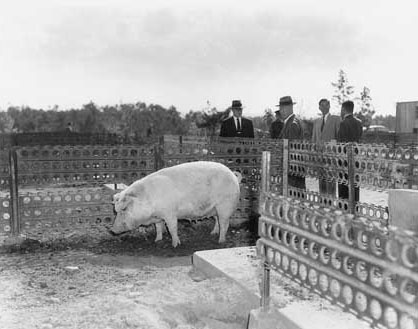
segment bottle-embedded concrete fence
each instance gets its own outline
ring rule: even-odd
[[[292,323],[287,323],[279,313],[272,311],[269,305],[270,292],[270,270],[275,270],[339,306],[343,309],[368,322],[373,327],[409,329],[418,328],[418,232],[416,228],[417,206],[417,190],[390,190],[389,210],[393,225],[386,226],[357,214],[350,214],[337,209],[318,205],[312,202],[299,200],[273,192],[269,184],[270,154],[264,152],[262,164],[262,185],[260,195],[259,212],[261,216],[259,222],[259,232],[260,238],[257,242],[257,251],[264,263],[264,272],[261,304],[263,308],[252,313],[250,320],[251,328],[264,328],[275,319],[283,319],[285,328],[294,328]]]
[[[114,216],[111,198],[121,183],[127,185],[161,168],[189,161],[203,160],[220,162],[242,173],[241,200],[231,222],[237,224],[253,216],[257,216],[261,178],[261,156],[263,151],[271,152],[269,185],[272,192],[361,216],[373,222],[380,222],[387,226],[389,219],[388,208],[371,204],[354,202],[353,198],[341,199],[324,196],[308,190],[299,190],[287,185],[288,174],[305,177],[310,176],[349,185],[351,197],[354,186],[382,189],[397,188],[418,189],[418,151],[416,147],[394,148],[383,145],[351,144],[334,144],[318,145],[303,141],[259,139],[209,138],[182,136],[163,136],[157,140],[146,141],[140,144],[118,144],[114,142],[105,145],[107,139],[103,138],[104,143],[90,145],[86,143],[79,145],[73,143],[65,145],[16,146],[0,149],[0,245],[15,237],[32,238],[40,240],[79,234],[95,234],[112,223]]]

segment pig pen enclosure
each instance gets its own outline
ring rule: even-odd
[[[245,328],[251,306],[239,288],[224,279],[206,279],[191,268],[190,255],[198,250],[255,245],[258,235],[258,214],[261,178],[261,155],[264,150],[272,153],[269,168],[269,191],[274,194],[290,196],[298,204],[309,202],[316,207],[334,209],[365,218],[374,225],[385,227],[389,225],[386,194],[382,191],[388,188],[417,188],[418,154],[416,148],[395,149],[388,146],[364,145],[355,146],[329,145],[323,148],[301,141],[296,142],[262,139],[210,139],[179,136],[167,136],[141,144],[124,143],[106,138],[84,141],[77,135],[66,136],[66,144],[52,140],[43,143],[33,136],[23,145],[4,147],[0,150],[0,292],[0,327],[13,329],[30,327],[45,328]],[[242,173],[241,198],[227,235],[227,243],[219,245],[216,238],[209,233],[213,226],[213,219],[192,223],[180,220],[179,227],[180,246],[173,250],[168,234],[158,243],[154,242],[155,234],[152,227],[144,228],[120,237],[110,236],[107,230],[114,220],[112,197],[122,187],[161,168],[195,160],[216,161]],[[354,186],[371,187],[379,192],[362,191],[360,203],[320,195],[317,190],[317,181],[308,177],[321,178]],[[301,284],[292,285],[283,278],[283,290],[294,299],[314,299]],[[307,191],[302,191],[288,186],[286,173],[307,177]],[[416,303],[416,290],[412,302]],[[411,262],[417,266],[415,257]]]
[[[35,136],[23,144],[1,150],[0,239],[0,273],[1,279],[0,328],[57,328],[61,327],[82,328],[196,328],[229,326],[243,328],[248,316],[248,307],[242,308],[242,294],[238,288],[221,279],[207,281],[190,271],[192,252],[199,250],[254,245],[256,240],[254,214],[257,204],[257,193],[260,155],[266,144],[261,142],[256,144],[243,141],[225,142],[216,149],[218,160],[241,171],[244,177],[240,203],[236,213],[231,220],[226,243],[218,244],[216,237],[209,235],[214,223],[213,219],[196,222],[179,221],[179,236],[182,244],[174,249],[168,234],[158,243],[154,243],[155,233],[153,227],[142,228],[124,236],[114,237],[107,232],[114,219],[112,196],[124,186],[161,168],[195,160],[207,160],[215,150],[208,147],[208,140],[169,136],[138,145],[102,139],[97,141],[67,140],[76,136],[65,136],[67,143],[60,144],[59,140],[39,141]]]
[[[2,214],[0,225],[0,245],[22,239],[29,239],[39,241],[49,241],[89,234],[94,238],[112,224],[114,216],[112,196],[121,188],[159,169],[186,162],[204,160],[220,162],[235,170],[240,171],[243,177],[239,204],[231,220],[232,226],[241,224],[257,214],[258,187],[260,178],[260,166],[261,152],[267,150],[274,151],[274,143],[266,141],[225,140],[218,143],[212,143],[204,139],[190,139],[180,136],[164,136],[158,141],[151,141],[142,145],[129,144],[115,145],[64,145],[18,146],[1,150],[1,174],[0,178],[1,198],[0,210]]]

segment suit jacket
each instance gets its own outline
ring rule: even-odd
[[[272,122],[270,129],[270,138],[277,138],[279,137],[284,125],[284,123],[280,120],[274,120],[276,121]]]
[[[293,139],[303,139],[303,130],[301,121],[293,113],[285,123],[279,138],[292,140]],[[296,188],[305,190],[306,188],[305,177],[293,175],[289,173],[288,176],[288,185]]]
[[[360,139],[362,135],[362,124],[360,120],[356,118],[351,114],[345,117],[341,122],[337,140],[339,142],[360,142]]]
[[[329,115],[326,120],[324,126],[323,130],[321,133],[322,120],[322,116],[314,121],[313,131],[312,138],[312,142],[315,143],[329,142],[334,139],[334,140],[338,140],[338,134],[339,128],[341,121],[341,117],[334,115]]]
[[[220,137],[241,137],[254,138],[254,132],[253,125],[251,120],[245,118],[241,118],[241,130],[240,132],[236,130],[235,121],[234,123],[234,118],[233,116],[224,120],[222,123],[220,133]]]
[[[297,118],[295,114],[292,114],[286,122],[279,137],[279,138],[286,139],[303,139],[303,128],[302,123],[299,118]]]

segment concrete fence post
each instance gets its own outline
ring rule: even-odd
[[[264,192],[268,192],[270,189],[270,169],[271,157],[271,153],[267,151],[263,151],[262,153],[262,157],[261,178],[261,191]]]
[[[282,175],[283,186],[282,195],[284,196],[288,196],[288,180],[289,160],[289,140],[287,139],[283,139],[283,163],[282,161],[283,177]]]
[[[11,206],[12,204],[11,211],[12,209],[11,216],[11,227],[13,235],[18,235],[20,232],[20,220],[19,209],[18,186],[18,172],[17,157],[17,153],[15,149],[11,148],[9,152],[9,163],[10,185],[10,192]]]
[[[348,205],[350,214],[355,214],[356,201],[355,198],[355,165],[354,156],[353,143],[347,143],[346,146],[348,165],[348,181],[349,199],[349,203]]]

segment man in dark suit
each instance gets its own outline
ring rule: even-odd
[[[279,138],[291,140],[297,139],[302,140],[303,138],[303,128],[301,120],[293,113],[293,105],[295,104],[290,96],[285,96],[280,99],[278,106],[280,112],[280,116],[284,121],[284,125]],[[297,188],[302,189],[306,189],[305,177],[298,176],[288,174],[288,185]]]
[[[338,134],[337,141],[342,143],[353,142],[359,142],[362,135],[362,125],[361,121],[353,116],[354,107],[354,103],[351,101],[347,101],[342,104],[341,110],[341,114],[342,122],[341,121]],[[339,198],[344,199],[349,199],[349,192],[348,185],[342,184],[338,184],[338,192]],[[354,198],[356,202],[359,201],[359,188],[355,186],[354,191]]]
[[[276,139],[279,138],[280,135],[283,128],[284,124],[280,116],[280,110],[278,110],[274,112],[276,117],[275,121],[272,122],[270,129],[270,138]]]
[[[342,122],[340,123],[340,127],[337,140],[339,142],[355,142],[359,143],[362,135],[362,125],[361,121],[353,116],[354,107],[354,103],[351,101],[347,101],[342,104],[341,110],[341,114]]]
[[[252,121],[248,119],[242,117],[242,112],[243,108],[240,100],[233,100],[231,108],[233,116],[223,121],[221,127],[220,133],[220,137],[235,137],[254,138],[254,131]]]

